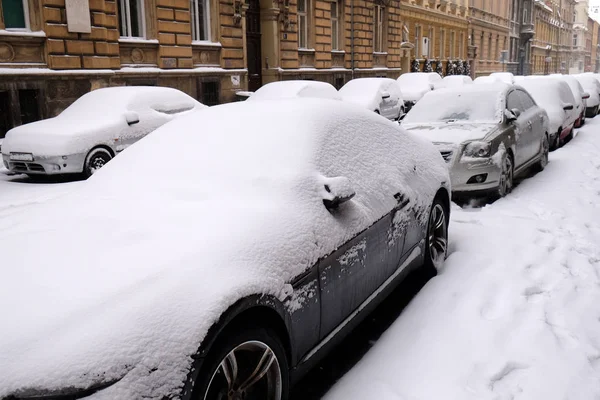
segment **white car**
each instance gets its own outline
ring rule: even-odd
[[[179,399],[225,400],[223,399],[288,400],[291,385],[388,295],[414,269],[424,267],[432,271],[443,265],[448,247],[448,226],[451,210],[449,176],[443,160],[434,147],[371,111],[339,101],[316,99],[290,99],[265,102],[238,102],[212,107],[165,125],[115,159],[82,186],[63,197],[28,208],[27,216],[0,217],[0,278],[0,398],[35,399],[61,398],[98,400]]]
[[[570,75],[557,74],[553,74],[549,76],[566,82],[570,89],[572,93],[575,100],[575,109],[578,115],[578,119],[575,123],[575,127],[578,128],[584,124],[587,104],[587,99],[591,96],[585,91],[582,86],[576,78]]]
[[[489,75],[489,76],[494,78],[502,82],[509,84],[514,84],[514,74],[510,72],[494,72]]]
[[[564,143],[572,138],[575,123],[578,118],[578,113],[575,107],[575,100],[571,91],[566,82],[557,79],[549,78],[536,78],[534,79],[527,79],[519,82],[519,86],[525,89],[533,98],[537,104],[547,112],[549,120],[550,149],[555,149],[559,147]]]
[[[250,95],[247,101],[270,100],[297,98],[317,98],[341,100],[341,96],[333,85],[325,82],[305,80],[291,80],[289,81],[277,81],[266,84]]]
[[[397,79],[401,89],[404,101],[405,111],[408,112],[416,102],[422,98],[424,94],[435,89],[441,83],[442,79],[438,73],[434,72],[411,72],[400,75]]]
[[[388,78],[357,78],[349,81],[338,91],[344,101],[359,105],[377,113],[390,120],[400,120],[404,115],[404,103],[399,85],[396,80]]]
[[[586,101],[586,111],[585,116],[588,118],[594,118],[598,114],[600,107],[600,83],[597,78],[590,74],[581,74],[579,75],[573,75],[579,82],[585,91],[589,96]]]
[[[144,137],[162,125],[180,116],[206,107],[181,91],[165,87],[140,87],[130,86],[97,89],[82,96],[56,117],[27,124],[11,129],[2,143],[2,155],[5,167],[12,172],[33,175],[82,174],[89,177],[127,147]]]
[[[490,75],[488,76],[481,76],[474,79],[473,83],[476,84],[489,84],[498,83],[502,83],[503,81],[496,77]]]
[[[441,83],[437,86],[447,88],[454,88],[472,84],[474,82],[470,76],[460,75],[451,75],[443,78]]]

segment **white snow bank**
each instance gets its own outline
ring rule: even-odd
[[[378,399],[383,400],[407,400],[453,399],[457,400],[534,399],[556,400],[600,398],[600,223],[597,217],[600,205],[600,120],[590,119],[571,143],[550,154],[550,162],[545,171],[521,183],[508,197],[482,209],[454,209],[450,226],[450,255],[442,272],[425,286],[371,350],[326,396],[326,400]]]
[[[279,99],[302,98],[308,97],[311,98],[317,98],[341,100],[341,97],[336,89],[329,83],[317,81],[299,80],[292,80],[288,81],[280,81],[268,83],[260,88],[250,96],[248,100],[274,100]]]

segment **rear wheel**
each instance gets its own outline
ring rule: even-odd
[[[431,208],[427,230],[426,243],[425,268],[429,269],[438,270],[441,268],[447,255],[448,247],[448,211],[440,198],[436,197]]]
[[[84,169],[84,176],[89,177],[101,168],[112,159],[112,157],[109,151],[103,148],[96,148],[91,151],[86,158]]]
[[[289,386],[289,374],[287,361],[283,345],[275,332],[266,328],[241,328],[226,331],[215,344],[207,356],[195,384],[192,399],[197,400],[284,400],[288,398]]]
[[[557,133],[556,133],[555,137],[550,145],[550,150],[553,151],[559,148],[560,146],[560,136],[562,131],[562,127],[560,128],[559,128]]]

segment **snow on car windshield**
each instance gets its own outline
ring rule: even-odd
[[[548,79],[529,79],[521,82],[518,84],[522,87],[533,97],[537,104],[538,104],[548,112],[558,111],[561,115],[563,112],[560,106],[560,100],[562,100],[558,81],[552,81]]]
[[[451,122],[458,121],[481,122],[495,123],[500,121],[500,106],[501,102],[500,91],[495,85],[484,90],[472,89],[468,90],[444,89],[431,92],[424,96],[411,110],[404,119],[403,124],[422,123]]]

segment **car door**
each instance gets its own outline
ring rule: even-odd
[[[542,136],[544,133],[544,127],[543,123],[544,119],[543,112],[541,108],[537,106],[535,102],[528,93],[519,89],[517,91],[523,105],[524,112],[523,115],[526,120],[527,129],[525,130],[524,145],[525,150],[524,155],[525,163],[539,154]]]
[[[515,128],[515,146],[514,157],[515,167],[522,165],[528,159],[527,142],[530,137],[533,129],[533,123],[526,114],[518,90],[514,89],[507,94],[506,103],[507,109],[514,112],[516,109],[518,115],[516,120],[512,122]]]

